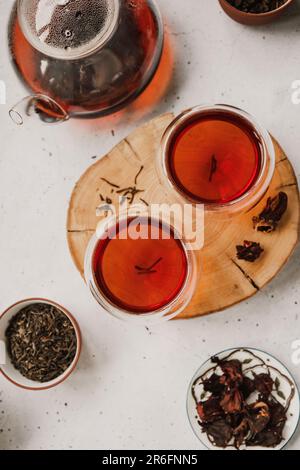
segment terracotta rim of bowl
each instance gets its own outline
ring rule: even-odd
[[[16,386],[23,389],[33,391],[41,391],[50,389],[57,386],[66,380],[72,373],[76,367],[81,353],[82,345],[82,338],[81,331],[79,325],[77,321],[74,317],[66,308],[55,302],[49,299],[36,297],[38,298],[29,298],[21,300],[13,304],[0,314],[0,320],[13,308],[25,302],[35,302],[46,303],[50,304],[54,306],[67,316],[71,322],[74,328],[76,336],[77,342],[76,354],[71,366],[68,372],[64,377],[60,379],[56,382],[52,384],[39,387],[30,387],[22,384],[15,381],[4,372],[0,365],[0,371],[7,380]]]
[[[289,6],[290,4],[294,2],[294,0],[287,0],[284,4],[277,8],[268,12],[261,13],[257,13],[245,12],[241,10],[240,10],[229,3],[228,0],[218,0],[220,1],[222,7],[222,4],[226,4],[226,7],[233,12],[241,15],[242,17],[247,18],[261,18],[273,16],[274,14],[283,10]]]

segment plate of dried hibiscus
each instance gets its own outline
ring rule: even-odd
[[[192,380],[188,390],[187,405],[188,416],[192,427],[197,437],[209,450],[281,450],[292,437],[297,427],[299,419],[299,393],[294,379],[282,363],[267,353],[253,348],[237,348],[221,352],[208,360],[198,369]]]

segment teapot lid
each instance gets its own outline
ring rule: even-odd
[[[18,15],[20,24],[24,34],[33,47],[44,54],[58,59],[71,60],[78,59],[89,55],[94,52],[100,47],[110,38],[114,31],[118,21],[120,0],[18,0]]]

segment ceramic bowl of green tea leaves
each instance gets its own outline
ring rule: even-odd
[[[66,380],[74,370],[78,362],[81,350],[81,336],[80,329],[75,319],[65,308],[49,300],[36,298],[28,299],[18,302],[7,309],[0,317],[0,373],[13,384],[28,390],[44,390],[54,387]]]
[[[237,22],[247,25],[263,25],[274,21],[281,17],[292,4],[296,0],[218,0],[221,6],[227,15]]]

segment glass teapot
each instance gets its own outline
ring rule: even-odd
[[[18,0],[12,13],[10,25],[10,49],[12,58],[21,79],[33,94],[25,98],[10,111],[11,117],[20,125],[23,121],[23,116],[38,113],[40,118],[47,122],[63,121],[71,117],[97,117],[112,113],[127,105],[143,91],[152,79],[159,64],[163,47],[163,24],[158,10],[153,0]]]

